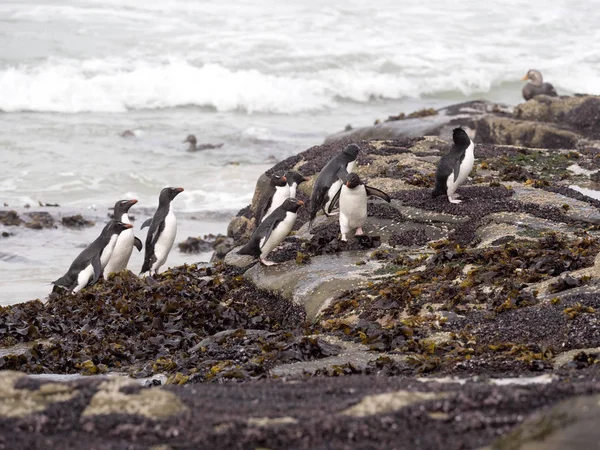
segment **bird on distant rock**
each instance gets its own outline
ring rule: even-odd
[[[464,129],[458,128],[453,129],[453,138],[454,144],[448,153],[444,154],[439,161],[435,176],[436,182],[432,195],[434,198],[440,195],[446,195],[450,203],[461,203],[456,192],[457,188],[465,182],[474,165],[474,145]]]
[[[531,81],[525,85],[522,90],[523,99],[528,100],[538,95],[545,95],[553,97],[557,97],[558,95],[555,89],[552,84],[543,81],[543,76],[538,70],[530,69],[527,73],[522,79],[522,81],[529,80]]]
[[[195,136],[190,134],[182,143],[189,143],[188,152],[193,152],[203,150],[220,148],[224,145],[223,143],[215,144],[205,143],[207,144],[197,144],[197,140]]]

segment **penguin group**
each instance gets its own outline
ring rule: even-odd
[[[309,219],[309,229],[311,229],[318,213],[322,211],[325,216],[339,214],[340,241],[347,242],[349,233],[353,231],[356,237],[364,234],[363,227],[367,218],[367,197],[376,197],[390,204],[392,198],[386,193],[368,185],[354,172],[360,151],[360,147],[353,143],[348,145],[325,165],[315,180],[310,198]],[[303,206],[304,202],[295,198],[297,185],[309,179],[296,172],[286,172],[285,174],[275,173],[270,174],[269,184],[258,200],[255,212],[256,227],[248,242],[237,251],[238,254],[252,256],[268,267],[277,263],[267,259],[268,254],[286,238],[294,226],[299,208]],[[453,144],[449,152],[443,155],[438,164],[435,176],[435,186],[432,192],[432,198],[444,195],[452,205],[462,203],[456,191],[467,179],[474,165],[474,144],[464,129],[459,127],[453,130]]]
[[[159,205],[153,217],[145,221],[141,228],[149,227],[145,245],[135,236],[127,212],[138,200],[120,200],[114,205],[115,218],[106,224],[99,237],[80,253],[71,265],[66,274],[52,283],[73,292],[77,292],[90,283],[94,283],[101,277],[126,269],[134,247],[139,251],[146,249],[140,276],[154,276],[165,263],[175,240],[177,227],[175,215],[171,209],[171,202],[184,188],[166,187],[159,194]],[[340,241],[347,241],[349,233],[354,230],[357,237],[363,235],[363,227],[367,217],[367,197],[375,196],[389,203],[392,199],[385,192],[365,184],[354,171],[360,150],[357,144],[351,143],[325,165],[315,181],[310,198],[309,230],[320,210],[327,216],[339,213]],[[247,243],[238,250],[238,254],[251,256],[267,266],[277,264],[266,258],[289,234],[294,226],[299,208],[304,206],[304,202],[296,198],[298,185],[310,179],[295,171],[283,173],[271,173],[269,183],[259,199],[254,213],[256,228]],[[467,179],[474,165],[474,144],[464,129],[458,127],[453,130],[453,144],[449,152],[441,157],[435,173],[435,186],[432,192],[432,197],[446,196],[451,204],[461,204],[457,190]],[[528,100],[537,95],[558,96],[552,84],[543,81],[542,73],[531,68],[522,79],[531,81],[522,89],[523,99]],[[195,135],[189,135],[183,142],[189,144],[188,151],[193,152],[206,149],[219,148],[224,144],[198,144]]]
[[[135,236],[128,212],[131,207],[137,203],[136,199],[117,201],[114,206],[114,218],[107,223],[98,237],[77,256],[65,274],[53,282],[54,285],[73,293],[78,292],[85,287],[98,281],[102,275],[105,279],[112,273],[116,273],[126,269],[134,247],[140,252],[143,248],[141,240]],[[146,239],[144,261],[141,271],[140,276],[155,275],[164,264],[173,245],[177,230],[176,218],[171,208],[171,202],[179,193],[184,192],[183,188],[166,187],[159,194],[159,204],[154,216],[143,223],[141,229],[149,225],[149,229]]]

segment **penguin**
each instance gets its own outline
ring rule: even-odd
[[[134,236],[134,229],[128,229],[120,234],[114,249],[112,255],[104,269],[104,277],[107,278],[110,273],[116,273],[126,269],[133,250],[134,245],[140,252],[142,249],[142,243],[140,239]],[[127,224],[131,224],[128,214],[128,210],[139,201],[133,198],[132,200],[121,200],[116,202],[114,208],[114,215],[115,219]]]
[[[125,230],[132,228],[132,224],[127,224],[116,220],[110,220],[103,229],[99,237],[94,241],[76,257],[65,275],[53,282],[54,285],[59,286],[76,293],[89,284],[91,279],[93,284],[98,281],[114,250],[119,234]]]
[[[271,176],[269,186],[262,194],[256,210],[256,223],[257,225],[269,215],[289,197],[290,186],[288,185],[286,176],[274,173]]]
[[[461,203],[456,192],[457,188],[464,183],[473,167],[474,161],[474,144],[463,129],[459,127],[453,130],[453,138],[454,144],[449,152],[442,156],[438,165],[435,176],[436,182],[432,195],[434,198],[440,195],[447,195],[448,199],[450,203]]]
[[[267,255],[285,239],[290,232],[296,220],[298,210],[305,202],[292,198],[288,198],[271,214],[264,220],[260,224],[254,232],[250,239],[237,253],[243,255],[250,255],[255,258],[259,258],[264,265],[269,266],[278,264],[266,259]]]
[[[526,84],[523,88],[522,91],[523,98],[527,101],[537,95],[547,95],[553,97],[557,97],[558,95],[555,89],[552,84],[543,81],[543,76],[538,70],[530,69],[527,73],[522,79],[522,81],[531,80],[531,82]]]
[[[347,175],[353,171],[360,149],[358,145],[354,144],[350,144],[339,154],[330,160],[320,172],[315,182],[311,196],[310,203],[310,222],[311,226],[314,219],[319,209],[323,209],[323,212],[328,215],[327,211],[331,201],[341,186],[346,180]]]
[[[142,276],[147,273],[151,276],[158,273],[159,268],[164,264],[175,240],[177,229],[176,217],[171,209],[171,201],[179,194],[185,190],[182,188],[166,187],[160,192],[159,199],[159,205],[153,217],[147,220],[142,224],[141,228],[149,226],[145,244],[145,256],[140,275]]]
[[[211,143],[197,145],[197,141],[195,136],[190,134],[182,143],[189,143],[188,152],[192,152],[209,149],[213,149],[220,148],[224,145],[223,143],[215,144],[209,144]]]
[[[296,194],[297,188],[300,184],[306,181],[309,181],[309,178],[302,176],[299,172],[293,171],[289,171],[285,173],[285,175],[289,188],[289,193],[288,198],[296,198]]]
[[[362,182],[357,174],[350,173],[345,184],[344,184],[330,203],[329,212],[335,207],[335,204],[339,202],[339,210],[340,208],[339,221],[342,241],[347,241],[347,235],[350,230],[356,229],[355,236],[363,235],[362,227],[366,221],[367,215],[367,196],[376,196],[390,203],[391,199],[388,194],[375,188],[366,185]]]

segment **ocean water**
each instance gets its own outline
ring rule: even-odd
[[[78,252],[98,234],[110,206],[120,198],[138,198],[132,213],[141,219],[151,216],[160,189],[168,185],[186,188],[173,204],[180,217],[177,243],[187,237],[225,231],[228,219],[251,200],[256,178],[276,161],[323,142],[324,136],[343,129],[345,125],[362,126],[389,115],[480,98],[515,104],[520,101],[521,78],[529,68],[538,68],[562,95],[579,92],[600,94],[600,3],[596,1],[509,1],[493,4],[472,0],[455,3],[435,0],[357,1],[308,0],[298,3],[250,0],[229,2],[170,0],[156,3],[140,0],[21,0],[0,2],[0,207],[20,209],[27,204],[35,211],[39,202],[61,204],[60,208],[48,209],[59,215],[78,212],[97,221],[96,227],[78,231],[56,230],[39,231],[1,227],[14,235],[0,239],[0,305],[48,295],[50,281],[62,275]],[[201,143],[223,143],[223,148],[190,154],[182,140],[192,132]],[[174,248],[166,266],[205,259],[208,255],[184,255]],[[134,129],[136,138],[121,138],[121,131]],[[138,272],[142,255],[134,255],[133,269]]]

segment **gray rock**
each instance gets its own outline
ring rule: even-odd
[[[499,450],[565,450],[598,449],[600,440],[600,429],[597,425],[600,421],[600,395],[590,395],[565,400],[550,409],[537,414],[509,434],[501,438],[492,444],[491,448]]]

